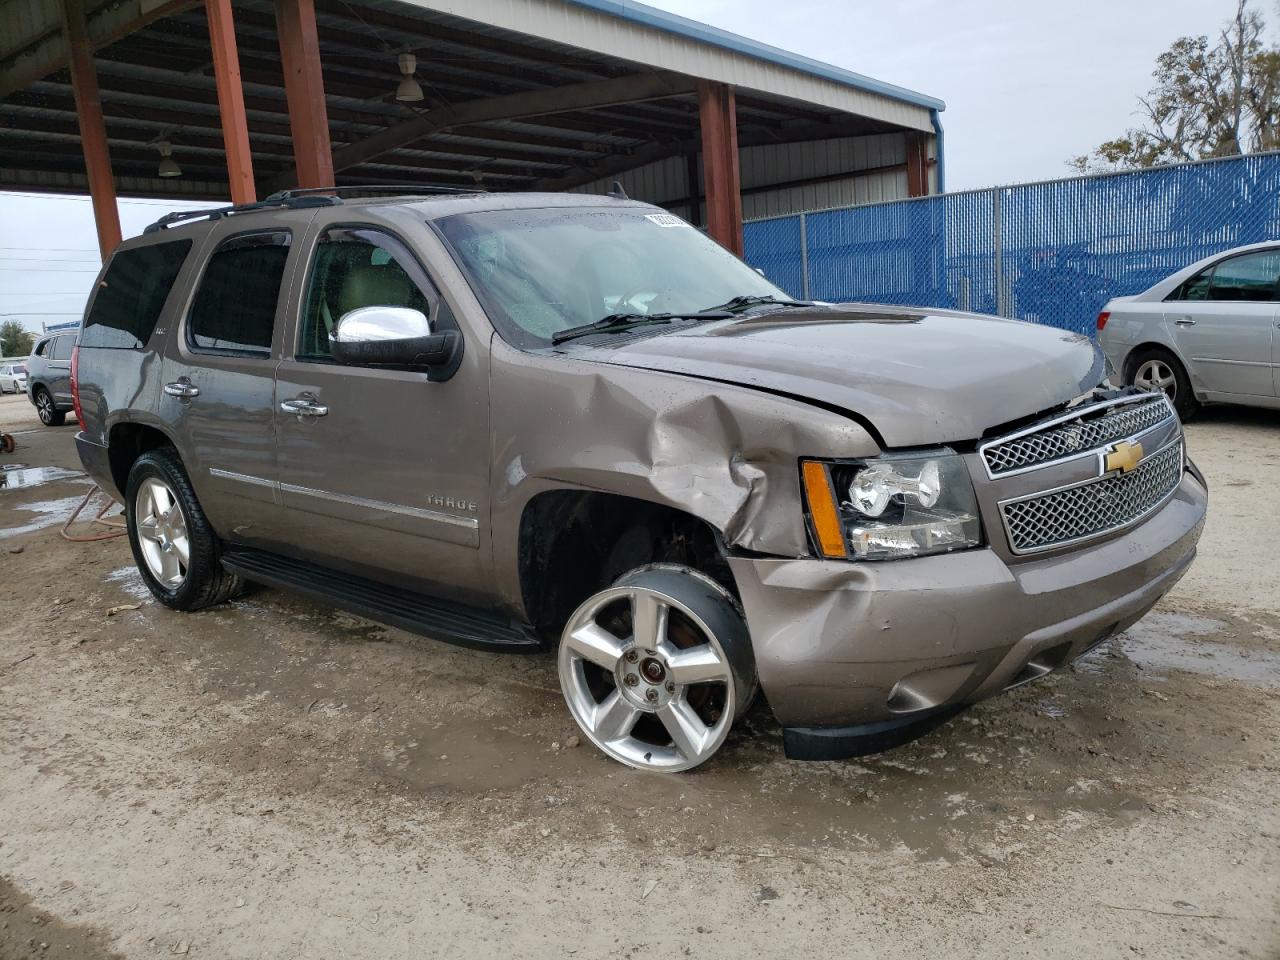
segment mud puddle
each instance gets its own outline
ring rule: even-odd
[[[0,539],[7,539],[65,523],[74,513],[83,498],[82,494],[65,498],[10,505],[11,510],[37,514],[36,518],[26,523],[16,526],[0,528]]]
[[[131,565],[119,568],[104,575],[103,580],[117,587],[134,600],[150,602],[155,599],[143,580],[142,576],[137,567]]]
[[[52,482],[86,477],[84,472],[53,466],[26,467],[20,464],[8,465],[0,465],[0,489],[25,488],[35,487]]]
[[[1205,638],[1217,637],[1229,632],[1231,626],[1223,621],[1181,613],[1153,612],[1127,630],[1121,640],[1123,650],[1128,657],[1144,669],[1157,672],[1180,670],[1216,678],[1234,680],[1262,687],[1280,687],[1280,654],[1264,649],[1245,649]]]

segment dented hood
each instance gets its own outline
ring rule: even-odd
[[[958,312],[843,304],[830,308],[778,311],[714,323],[703,323],[642,338],[617,338],[609,345],[586,350],[578,355],[601,362],[686,375],[751,387],[813,401],[851,414],[871,424],[890,448],[975,440],[990,428],[1067,403],[1103,379],[1103,357],[1089,338],[1052,327]]]

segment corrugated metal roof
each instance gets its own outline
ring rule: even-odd
[[[934,110],[945,110],[945,101],[800,55],[632,0],[565,0],[570,3],[677,35],[774,63],[861,90],[867,91]]]
[[[943,101],[885,83],[639,4],[617,0],[402,0],[414,6],[469,21],[474,29],[547,40],[571,50],[617,58],[632,64],[730,84],[736,87],[932,133],[934,113],[945,108]]]

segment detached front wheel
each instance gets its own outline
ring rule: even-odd
[[[687,771],[708,761],[722,746],[734,721],[746,710],[755,694],[756,676],[745,620],[735,599],[714,580],[689,567],[662,564],[637,568],[584,602],[568,621],[559,648],[559,677],[567,705],[585,736],[611,758],[638,769],[665,772]]]

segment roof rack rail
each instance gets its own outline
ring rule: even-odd
[[[224,217],[279,207],[296,208],[331,205],[340,202],[337,197],[307,196],[289,196],[279,197],[275,195],[253,203],[187,211],[175,211],[164,215],[144,229],[144,234],[151,234],[185,222],[200,219],[218,220]]]
[[[300,208],[338,204],[347,195],[370,194],[402,195],[409,194],[436,195],[465,195],[485,193],[483,189],[434,185],[412,184],[380,185],[351,185],[289,189],[276,192],[255,203],[187,211],[174,211],[163,216],[145,228],[144,234],[155,233],[181,223],[201,219],[217,220],[223,217],[278,207]]]
[[[279,201],[321,194],[334,194],[338,199],[350,194],[381,194],[396,195],[405,194],[444,195],[453,194],[468,195],[488,192],[482,189],[428,184],[389,184],[357,185],[299,188],[279,191],[270,195],[264,202]]]

